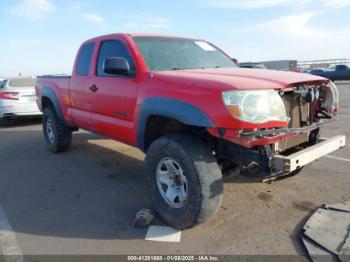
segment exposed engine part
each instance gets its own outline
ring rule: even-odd
[[[334,83],[330,82],[329,85],[324,85],[320,88],[320,92],[321,108],[327,112],[331,114],[335,114],[337,112],[339,103],[339,94],[337,89]]]
[[[327,84],[310,86],[300,85],[295,87],[292,92],[289,92],[289,94],[292,93],[292,95],[300,98],[300,100],[305,102],[309,106],[308,113],[308,122],[313,123],[314,121],[318,121],[318,118],[322,118],[322,114],[320,117],[318,114],[323,111],[327,112],[334,115],[337,110],[339,101],[339,97],[338,90],[332,82],[330,82]],[[303,103],[299,101],[299,106],[302,107]],[[300,107],[300,114],[304,113]]]
[[[270,158],[272,157],[272,153],[271,146],[267,145],[259,147],[255,149],[248,149],[223,139],[222,138],[219,142],[217,150],[217,156],[216,156],[220,163],[225,163],[226,160],[232,163],[236,166],[240,167],[248,172],[250,176],[254,176],[254,178],[260,179],[264,177],[273,175],[269,167]],[[225,165],[229,166],[228,164]]]
[[[261,167],[257,162],[254,161],[250,163],[246,168],[246,169],[250,175],[254,175],[258,173],[260,171]]]

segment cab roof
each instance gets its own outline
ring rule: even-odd
[[[176,38],[187,39],[198,40],[198,39],[181,36],[171,35],[162,34],[150,33],[113,33],[115,34],[100,35],[102,36],[95,37],[90,39],[84,42],[98,41],[96,40],[104,39],[110,37],[132,37],[153,37],[172,38]]]

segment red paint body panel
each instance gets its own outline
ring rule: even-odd
[[[222,91],[229,90],[269,89],[279,90],[298,83],[316,83],[329,81],[321,77],[291,72],[235,68],[231,69],[200,69],[154,72],[149,71],[138,48],[133,40],[132,36],[158,36],[156,35],[134,34],[113,34],[92,39],[83,43],[95,42],[95,47],[90,68],[90,76],[80,76],[76,74],[77,60],[75,63],[71,79],[67,78],[39,78],[37,91],[40,96],[40,87],[49,86],[57,94],[66,122],[69,126],[78,127],[96,132],[133,146],[137,146],[137,126],[140,107],[145,99],[153,97],[172,98],[185,102],[198,108],[207,115],[217,128],[231,129],[229,139],[247,147],[263,144],[269,144],[281,140],[284,136],[278,136],[272,139],[253,141],[235,139],[240,129],[245,128],[251,129],[258,128],[283,127],[287,126],[287,122],[271,122],[263,124],[254,124],[240,121],[233,118],[228,112],[222,100]],[[98,58],[99,47],[102,41],[116,39],[123,41],[131,56],[137,71],[136,76],[132,78],[114,77],[96,77],[96,62]],[[89,90],[90,85],[96,85],[99,89],[94,94]],[[208,130],[212,135],[219,136],[212,128]]]

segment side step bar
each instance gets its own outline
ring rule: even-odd
[[[346,138],[344,134],[327,139],[320,139],[318,143],[312,146],[292,154],[288,156],[278,155],[274,156],[272,160],[272,169],[281,171],[289,173],[298,169],[324,156],[345,146],[346,142]]]

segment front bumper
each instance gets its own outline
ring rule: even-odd
[[[344,135],[340,135],[327,139],[320,139],[317,144],[287,156],[281,155],[276,155],[272,158],[271,163],[271,169],[276,173],[290,173],[301,168],[302,167],[324,156],[341,148],[345,146],[346,142],[346,138]]]
[[[310,125],[304,127],[296,128],[284,128],[265,130],[259,131],[245,132],[241,132],[240,135],[242,137],[249,137],[249,138],[253,137],[274,136],[281,134],[291,134],[295,135],[298,134],[302,134],[306,132],[309,132],[323,126],[323,125],[327,124],[336,120],[337,118],[333,117],[335,118],[321,120]]]
[[[249,131],[239,128],[233,129],[207,128],[208,132],[212,135],[219,138],[224,139],[228,141],[239,145],[245,148],[250,149],[259,146],[271,145],[272,144],[277,143],[291,137],[311,132],[319,128],[336,120],[338,118],[334,117],[329,119],[323,119],[318,122],[302,127],[298,128],[292,128],[288,127],[282,128],[274,128],[262,130]]]
[[[270,181],[290,174],[300,169],[304,166],[320,158],[345,146],[346,138],[344,135],[340,135],[327,139],[319,139],[315,144],[308,146],[307,143],[300,146],[297,146],[286,151],[282,154],[274,153],[269,145],[257,148],[253,148],[249,149],[223,139],[219,140],[217,152],[217,158],[225,160],[225,159],[242,168],[249,171],[248,175],[261,181]],[[293,149],[293,153],[287,155],[287,151],[291,152]]]

